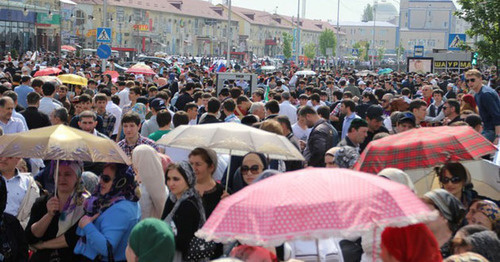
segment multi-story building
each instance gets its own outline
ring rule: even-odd
[[[341,22],[339,23],[341,30],[346,34],[340,46],[344,48],[340,49],[340,54],[349,56],[352,52],[352,47],[355,43],[364,41],[369,43],[371,49],[375,49],[384,48],[386,54],[392,54],[396,53],[395,48],[396,48],[397,26],[388,22],[372,21],[366,22]]]

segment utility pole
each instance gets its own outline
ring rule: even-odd
[[[376,0],[374,0],[373,11],[373,39],[372,44],[373,46],[371,47],[372,51],[372,69],[375,70],[375,66],[374,59],[376,53],[375,46],[375,39],[376,21]],[[369,52],[369,50],[366,51]]]
[[[339,56],[339,46],[340,42],[339,37],[339,32],[340,28],[339,23],[339,14],[340,4],[340,0],[338,0],[337,15],[337,26],[336,31],[337,29],[336,36],[337,39],[336,44],[336,64],[335,62],[336,68],[337,73],[339,69],[339,61],[340,63]]]
[[[296,39],[296,53],[295,62],[297,66],[299,65],[300,47],[300,0],[298,0],[297,18],[297,22]]]
[[[103,27],[107,27],[108,24],[107,19],[107,0],[103,0],[103,18],[102,25]],[[106,59],[102,59],[102,64],[101,68],[102,72],[105,72],[106,68]],[[112,38],[112,34],[108,37]]]
[[[231,54],[231,40],[232,35],[231,30],[231,15],[232,11],[231,4],[232,6],[231,0],[228,0],[228,19],[227,44],[227,64],[226,66],[228,69],[231,64],[230,62]]]

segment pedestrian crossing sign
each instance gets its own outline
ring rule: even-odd
[[[111,28],[107,28],[101,27],[99,28],[97,28],[96,41],[99,43],[111,43]]]
[[[462,43],[466,41],[466,35],[464,34],[449,34],[448,49],[449,50],[454,51],[458,51],[462,49],[460,47]]]
[[[359,54],[359,49],[353,48],[351,53],[353,57],[354,56],[358,56]]]

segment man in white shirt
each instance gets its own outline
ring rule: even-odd
[[[43,96],[44,96],[40,101],[39,111],[46,114],[50,116],[53,111],[61,107],[61,105],[60,105],[54,101],[55,87],[54,83],[49,82],[47,82],[43,84],[42,88]]]
[[[290,103],[290,97],[291,97],[289,92],[283,92],[281,96],[282,96],[283,101],[280,105],[280,108],[279,115],[286,115],[292,125],[296,123],[297,121],[297,108]]]
[[[2,127],[4,134],[10,134],[22,132],[27,131],[21,119],[12,117],[15,105],[13,99],[7,96],[3,96],[5,97],[0,98],[0,127]]]
[[[117,83],[119,92],[117,94],[120,99],[119,107],[123,109],[123,107],[131,103],[129,96],[129,92],[130,90],[129,88],[124,81],[118,81]]]

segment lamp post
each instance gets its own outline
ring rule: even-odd
[[[336,49],[336,64],[335,62],[336,67],[336,71],[340,70],[339,69],[339,61],[340,63],[339,54],[339,42],[340,44],[339,36],[339,32],[340,28],[339,23],[339,14],[340,4],[340,0],[338,0],[337,15],[337,21],[336,36],[337,40]]]
[[[375,70],[375,64],[374,59],[376,51],[375,50],[375,39],[376,21],[376,6],[377,2],[378,1],[374,0],[373,11],[373,32],[372,48],[372,69]]]
[[[232,5],[231,0],[228,0],[228,16],[227,41],[227,54],[226,59],[227,63],[226,67],[229,68],[231,55],[230,57],[231,49],[231,40],[232,35],[231,28],[231,15],[232,11],[231,7]]]
[[[297,66],[299,65],[300,47],[300,0],[297,0],[298,4],[297,15],[297,21],[296,38],[296,53],[295,62]]]

